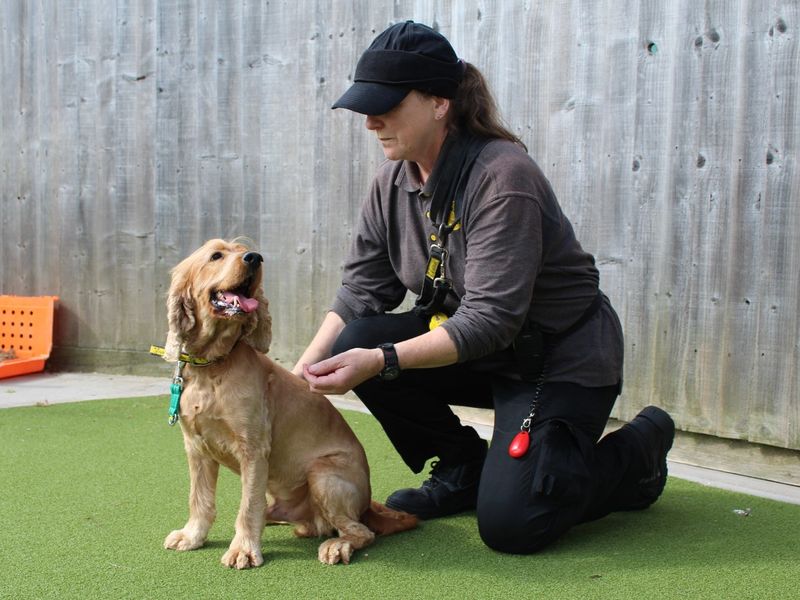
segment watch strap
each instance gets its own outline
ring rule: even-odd
[[[381,379],[389,380],[396,378],[399,374],[399,360],[393,343],[384,343],[377,346],[382,350],[384,357],[384,366],[379,375]]]

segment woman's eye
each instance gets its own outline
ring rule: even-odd
[[[219,260],[223,258],[223,254],[220,252],[216,252],[211,255],[211,261],[215,261]]]

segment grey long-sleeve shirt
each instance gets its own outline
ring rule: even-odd
[[[520,146],[501,140],[493,140],[484,148],[474,164],[466,188],[462,226],[450,235],[447,245],[449,256],[445,269],[454,286],[445,304],[453,315],[443,325],[456,346],[460,362],[473,361],[503,373],[513,372],[513,356],[508,349],[529,315],[549,334],[564,331],[577,321],[598,291],[599,276],[593,257],[582,249],[544,174]],[[432,190],[422,188],[415,163],[386,160],[379,168],[363,206],[354,243],[344,267],[343,282],[331,308],[345,320],[391,311],[403,301],[407,290],[419,295],[432,237],[437,232],[426,215],[430,208]],[[621,380],[623,348],[621,326],[608,300],[584,326],[560,341],[549,356],[548,381],[567,381],[591,387],[617,384]]]

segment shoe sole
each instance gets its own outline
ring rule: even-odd
[[[422,520],[429,520],[453,515],[464,512],[477,509],[475,504],[462,505],[452,509],[444,510],[418,511],[403,505],[400,503],[396,503],[387,498],[383,505],[393,510],[404,512],[411,514]]]

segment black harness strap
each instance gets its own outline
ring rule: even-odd
[[[565,330],[554,333],[544,333],[538,324],[529,318],[516,338],[513,345],[518,369],[523,380],[534,382],[540,381],[544,373],[547,358],[549,353],[556,344],[582,327],[602,306],[604,295],[599,289],[592,301],[577,320]]]
[[[465,191],[471,169],[476,159],[489,140],[465,134],[455,139],[437,164],[434,170],[437,178],[433,194],[429,216],[437,232],[434,242],[430,247],[428,261],[421,291],[415,303],[414,313],[427,318],[438,312],[442,311],[446,297],[452,288],[452,283],[446,275],[447,250],[446,245],[449,235],[460,226],[465,204]]]
[[[597,293],[592,301],[579,318],[578,320],[565,330],[554,334],[546,334],[546,341],[549,346],[554,345],[562,339],[573,333],[582,327],[601,307],[604,299],[604,294],[598,289]]]

